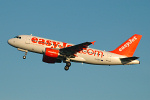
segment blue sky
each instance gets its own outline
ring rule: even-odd
[[[0,100],[150,100],[150,74],[149,55],[150,47],[149,43],[150,31],[150,0],[14,0],[0,0],[0,45],[1,49],[0,56]],[[29,52],[25,61],[21,58],[25,54],[12,47],[7,44],[7,40],[21,34],[33,35],[75,44],[87,41],[96,41],[95,45],[89,46],[92,48],[109,51],[114,49],[134,34],[139,34],[143,35],[138,47],[134,55],[140,57],[141,64],[137,65],[117,66],[91,65],[77,63],[73,63],[69,71],[64,71],[65,63],[57,64],[47,64],[42,62],[42,55]]]

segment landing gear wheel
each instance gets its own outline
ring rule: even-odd
[[[67,72],[69,70],[69,66],[65,66],[64,68]]]
[[[66,66],[70,67],[71,65],[71,63],[69,62],[65,64],[67,65]]]
[[[26,59],[26,56],[28,51],[25,51],[25,56],[24,54],[23,59]]]
[[[63,68],[67,71],[68,71],[70,66],[71,66],[71,63],[69,62],[67,62],[65,67]]]
[[[23,59],[26,59],[26,56],[23,56]]]

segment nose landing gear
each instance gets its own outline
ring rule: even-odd
[[[26,57],[28,50],[20,49],[22,48],[16,48],[20,51],[25,52],[25,56],[24,54],[23,59],[26,59]]]
[[[28,51],[25,51],[25,56],[24,54],[23,59],[26,59],[26,56]]]
[[[23,59],[26,59],[26,56],[23,56]]]

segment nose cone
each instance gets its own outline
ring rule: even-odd
[[[11,41],[10,42],[10,38],[7,42],[8,42],[9,45]]]
[[[9,45],[13,45],[13,39],[10,39],[7,41]]]

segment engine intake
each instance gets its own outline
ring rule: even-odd
[[[50,48],[46,48],[45,53],[46,56],[54,58],[57,58],[59,54],[59,50],[52,49]]]
[[[59,50],[52,49],[50,48],[46,48],[45,50],[45,54],[43,54],[43,62],[48,63],[61,63],[61,60],[56,58],[59,56]]]

